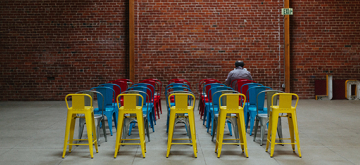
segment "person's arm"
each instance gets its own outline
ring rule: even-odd
[[[233,72],[230,72],[227,77],[226,82],[225,80],[225,85],[230,86],[230,84],[232,80],[231,81],[232,73]]]

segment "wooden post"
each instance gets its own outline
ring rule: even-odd
[[[134,0],[129,0],[129,72],[130,80],[134,82],[135,82],[135,62],[134,51],[135,47],[134,34]]]
[[[290,15],[285,15],[284,19],[285,39],[285,92],[290,93]],[[289,0],[284,0],[284,8],[289,8]]]

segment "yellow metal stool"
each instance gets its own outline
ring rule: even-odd
[[[272,96],[271,104],[272,102],[270,113],[268,132],[267,139],[266,152],[268,151],[269,143],[271,143],[271,148],[270,157],[273,157],[274,150],[275,144],[291,144],[292,146],[293,152],[295,152],[295,144],[297,145],[299,156],[301,159],[301,154],[299,137],[297,121],[296,110],[299,98],[297,94],[291,93],[277,93]],[[278,124],[278,120],[280,112],[281,113],[283,113],[288,114],[280,117],[287,117],[288,119],[289,126],[290,138],[282,138],[276,139],[276,133]],[[274,101],[273,101],[275,96],[279,96],[279,105],[277,106],[273,105]],[[291,143],[283,143],[285,142],[276,143],[275,140],[291,140]],[[296,106],[292,106],[292,96],[296,96],[297,99],[295,105]],[[295,140],[294,135],[294,133],[296,138]]]
[[[192,145],[193,147],[194,155],[196,159],[197,157],[197,150],[196,135],[195,124],[194,111],[195,97],[193,94],[189,93],[173,93],[168,96],[168,100],[170,104],[170,99],[173,95],[175,99],[175,106],[170,107],[170,114],[169,125],[168,136],[167,153],[166,157],[168,158],[170,153],[171,147],[171,145]],[[189,114],[186,116],[184,115],[183,117],[188,117],[191,138],[187,139],[173,139],[173,135],[175,122],[176,118],[176,114]],[[174,143],[173,140],[191,140],[191,142],[189,143]]]
[[[92,100],[91,96],[87,94],[68,94],[65,98],[66,104],[68,109],[66,126],[65,133],[63,152],[62,158],[66,157],[65,156],[66,150],[67,145],[69,145],[69,153],[71,152],[72,146],[73,145],[87,145],[89,146],[91,158],[93,158],[93,144],[95,144],[96,154],[98,151],[98,147],[95,128],[94,115],[93,109],[92,102],[90,102],[90,106],[85,106],[85,98],[87,97],[91,100]],[[79,117],[84,117],[86,121],[87,125],[87,131],[88,139],[73,139],[76,118],[81,118]],[[88,140],[88,144],[85,144],[73,143],[74,141],[78,141],[81,140]],[[69,107],[67,99],[70,95],[72,98],[72,107]],[[84,114],[84,116],[77,116],[77,114]],[[69,134],[70,132],[70,136],[69,138]]]
[[[140,94],[121,94],[117,96],[118,109],[119,108],[117,132],[116,137],[115,149],[114,158],[116,158],[120,148],[120,145],[141,145],[141,147],[143,158],[145,158],[146,149],[145,134],[143,115],[143,113],[142,108],[144,103],[144,99],[142,95]],[[140,139],[126,139],[122,138],[122,134],[124,131],[123,129],[127,127],[123,127],[124,122],[125,118],[125,114],[135,114],[137,119],[138,126]],[[124,105],[120,107],[119,106],[119,97],[123,97],[124,99]],[[138,143],[124,143],[121,141],[133,141],[136,140],[140,140],[140,142]],[[137,107],[137,102],[141,97],[141,105]]]
[[[215,153],[217,152],[219,158],[221,154],[222,145],[225,144],[241,145],[242,150],[243,154],[245,150],[245,155],[248,159],[248,154],[246,136],[245,127],[244,112],[243,107],[239,106],[239,98],[240,96],[244,98],[243,100],[243,104],[241,105],[244,105],[246,101],[246,96],[242,94],[238,93],[225,93],[227,94],[222,94],[219,99],[220,107],[218,119],[216,145],[215,149]],[[236,114],[236,119],[237,129],[236,131],[234,127],[234,132],[238,131],[239,135],[239,139],[223,139],[224,134],[224,130],[227,118],[232,117],[231,113],[232,114]],[[221,105],[221,100],[225,95],[226,97],[226,106]],[[225,140],[231,140],[240,141],[236,143],[226,143],[222,142]]]

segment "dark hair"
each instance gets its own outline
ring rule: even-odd
[[[239,67],[238,66],[244,67],[244,65],[245,65],[243,61],[236,61],[235,63],[235,67]]]

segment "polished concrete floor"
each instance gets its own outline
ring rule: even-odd
[[[297,157],[298,152],[293,153],[290,145],[276,145],[273,159],[265,149],[265,145],[260,146],[258,138],[254,143],[253,136],[247,135],[249,158],[245,157],[239,146],[231,145],[224,145],[220,159],[214,154],[215,143],[211,141],[211,137],[203,125],[196,109],[196,130],[198,145],[198,157],[194,159],[192,146],[172,146],[170,158],[166,158],[167,139],[166,128],[166,111],[162,114],[155,127],[155,132],[151,132],[151,141],[147,143],[147,149],[146,158],[142,158],[140,146],[125,146],[121,148],[116,159],[113,158],[116,134],[112,137],[107,129],[108,141],[104,143],[104,138],[101,134],[101,145],[98,153],[94,153],[94,159],[90,158],[88,146],[74,146],[71,153],[66,153],[65,159],[61,158],[63,147],[67,108],[64,101],[18,102],[0,102],[0,164],[6,165],[17,164],[51,165],[82,164],[144,164],[148,165],[154,164],[268,164],[360,164],[360,119],[360,101],[336,100],[329,101],[321,100],[300,100],[297,109],[302,158]],[[179,124],[176,128],[175,136],[181,136],[185,134],[185,129]],[[288,137],[287,121],[283,120],[284,137]],[[137,135],[136,129],[132,136]],[[85,131],[84,137],[88,136]]]

